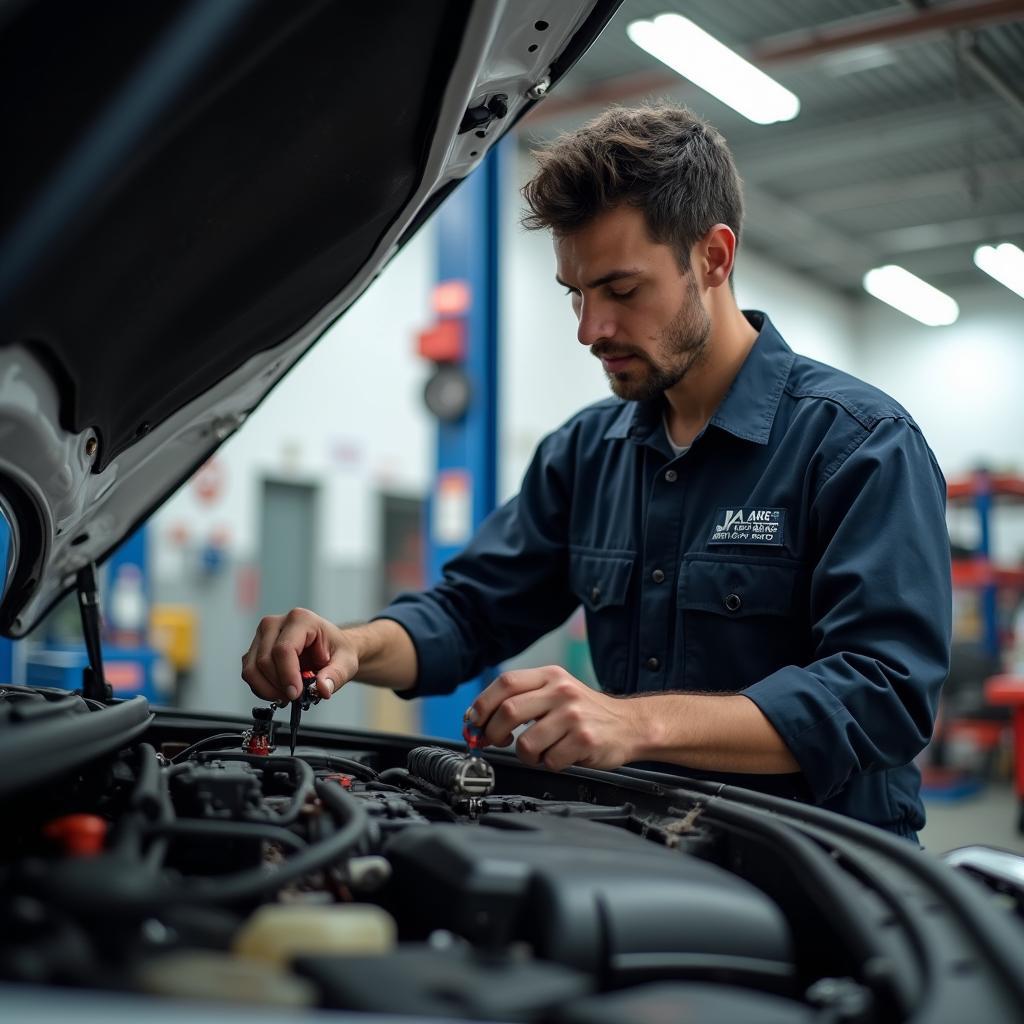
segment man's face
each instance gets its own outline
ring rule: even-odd
[[[641,211],[625,205],[606,212],[575,232],[554,237],[558,281],[569,290],[579,323],[578,338],[602,363],[614,393],[625,400],[651,399],[679,382],[705,355],[712,325],[692,273],[681,271],[671,247],[651,241]]]

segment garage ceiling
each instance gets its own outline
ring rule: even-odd
[[[852,294],[861,294],[861,277],[871,267],[894,261],[950,294],[978,285],[1006,291],[975,267],[971,258],[977,244],[1011,241],[1024,247],[1024,0],[905,0],[626,0],[597,43],[520,130],[528,143],[573,126],[609,103],[661,98],[682,101],[719,128],[730,142],[745,184],[747,203],[746,243],[769,258]],[[631,42],[625,33],[629,21],[671,11],[682,14],[754,62],[801,98],[801,112],[794,121],[765,126],[754,124],[673,72]]]

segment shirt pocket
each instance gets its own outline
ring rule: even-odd
[[[809,641],[807,615],[801,612],[804,575],[801,566],[753,561],[694,560],[684,560],[680,577],[681,648],[684,689],[698,691],[737,692],[786,665],[804,663]]]
[[[569,576],[570,588],[584,606],[588,644],[595,673],[602,689],[612,693],[623,693],[627,684],[626,674],[631,636],[629,590],[636,556],[585,552],[572,549],[570,553]]]

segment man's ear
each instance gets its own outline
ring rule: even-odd
[[[727,224],[717,223],[695,244],[691,266],[698,270],[704,287],[715,288],[727,283],[733,270],[736,248],[736,234]]]

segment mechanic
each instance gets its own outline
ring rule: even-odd
[[[313,669],[324,697],[351,679],[389,686],[405,697],[439,694],[514,655],[561,623],[582,602],[599,692],[555,666],[502,673],[466,712],[489,744],[508,745],[519,726],[516,752],[524,762],[557,770],[573,765],[610,769],[629,763],[719,780],[809,801],[914,839],[925,818],[913,759],[928,742],[948,664],[951,627],[950,553],[944,515],[945,481],[920,430],[905,410],[882,392],[831,367],[793,353],[764,312],[740,312],[731,287],[742,218],[741,183],[721,134],[682,107],[614,108],[538,152],[539,170],[522,190],[529,208],[524,226],[552,231],[558,276],[578,319],[578,341],[600,359],[615,396],[585,408],[540,443],[517,496],[493,513],[431,591],[402,595],[369,624],[344,629],[303,608],[263,619],[243,663],[243,678],[264,698],[295,695],[301,668]]]

